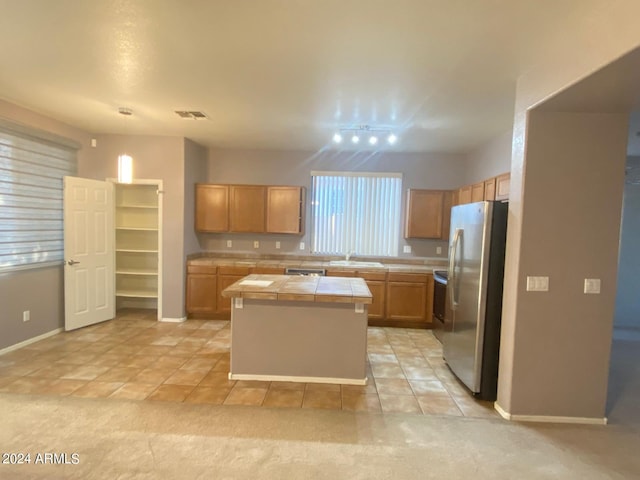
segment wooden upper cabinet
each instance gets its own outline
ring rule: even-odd
[[[203,232],[224,232],[229,230],[229,187],[225,185],[196,184],[195,215],[195,230]]]
[[[471,203],[483,201],[484,199],[484,189],[485,185],[483,181],[475,184],[474,183],[471,187]]]
[[[443,215],[444,197],[445,191],[437,190],[427,190],[409,189],[407,196],[407,203],[405,223],[405,238],[441,238],[443,233]]]
[[[496,179],[495,177],[484,181],[484,200],[491,201],[495,200],[496,186]]]
[[[471,185],[467,185],[460,188],[458,192],[458,204],[464,204],[471,203],[472,193],[472,187]]]
[[[267,186],[266,233],[303,234],[304,191],[304,187],[290,186]]]
[[[495,200],[503,201],[509,199],[510,184],[510,173],[506,173],[496,177],[496,191]]]
[[[230,232],[245,232],[254,233],[265,232],[265,207],[266,187],[261,185],[231,185],[229,188],[229,204]]]

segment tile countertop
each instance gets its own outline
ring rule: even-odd
[[[434,270],[447,270],[447,259],[440,260],[436,259],[421,263],[394,263],[391,261],[379,262],[383,264],[383,267],[369,266],[340,266],[330,265],[330,260],[315,260],[283,258],[281,259],[273,259],[202,256],[195,258],[188,259],[188,265],[207,266],[235,266],[258,267],[280,267],[285,268],[289,267],[320,268],[329,269],[333,271],[381,271],[411,273],[433,273]]]
[[[251,274],[234,283],[222,291],[222,297],[271,300],[286,301],[300,301],[334,303],[351,303],[372,304],[372,295],[364,280],[360,278],[299,276],[283,275]]]

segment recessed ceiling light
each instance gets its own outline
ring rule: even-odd
[[[378,138],[376,136],[372,135],[369,139],[369,143],[372,145],[376,145],[378,141]]]
[[[391,133],[387,138],[388,143],[391,145],[395,144],[397,140],[397,136],[395,134]]]
[[[343,139],[341,134],[339,133],[335,133],[333,137],[333,141],[336,143],[341,143]]]
[[[356,144],[359,143],[359,136],[356,134],[354,134],[351,138],[352,143]]]

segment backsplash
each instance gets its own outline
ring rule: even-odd
[[[249,234],[207,234],[199,233],[198,239],[202,251],[226,252],[236,254],[253,254],[260,255],[264,254],[297,255],[313,255],[311,251],[311,235],[305,235]],[[387,259],[392,258],[396,260],[401,259],[424,258],[447,259],[447,242],[439,240],[412,239],[408,240],[403,239],[399,245],[399,252],[397,257],[381,257]],[[407,245],[411,248],[411,252],[405,254],[404,249]],[[258,241],[258,248],[254,248],[254,242]],[[231,247],[227,246],[227,241],[231,241]],[[302,241],[304,248],[299,248]],[[340,258],[340,256],[333,256],[332,258]]]

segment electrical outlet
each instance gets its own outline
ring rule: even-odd
[[[232,240],[227,240],[226,243],[227,248],[231,248],[232,246]]]
[[[549,290],[549,276],[527,276],[527,280],[526,291],[532,291],[545,292]]]
[[[588,278],[584,280],[584,293],[587,294],[600,294],[601,280],[599,279],[588,279]]]
[[[30,312],[28,309],[27,311],[23,311],[23,322],[27,322],[30,321]]]
[[[276,249],[280,249],[281,248],[281,244],[280,241],[276,241],[275,243],[275,247]]]
[[[300,250],[305,250],[305,244],[304,242],[300,242],[299,247]]]
[[[407,245],[406,244],[403,248],[403,253],[411,253],[411,246]]]
[[[253,243],[253,247],[254,249],[258,249],[259,247],[259,241],[254,241]]]
[[[437,247],[436,249],[436,253],[437,255],[441,255],[442,253],[442,247]]]

